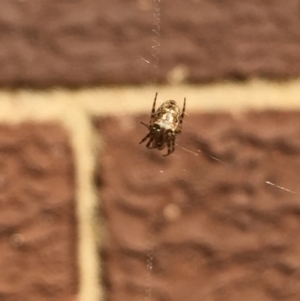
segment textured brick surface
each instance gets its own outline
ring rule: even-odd
[[[75,214],[74,205],[74,170],[71,152],[67,135],[63,129],[57,125],[23,124],[14,126],[0,126],[0,253],[0,300],[10,301],[33,300],[47,301],[52,300],[72,300],[77,292],[77,275]]]
[[[186,116],[182,134],[178,138],[178,145],[175,154],[166,158],[158,150],[149,150],[137,144],[147,131],[138,121],[148,122],[149,116],[108,118],[96,122],[98,130],[104,140],[104,148],[98,169],[100,196],[106,228],[106,237],[102,252],[104,264],[104,281],[107,291],[108,301],[127,300],[157,300],[180,301],[184,300],[253,301],[281,300],[296,301],[300,300],[300,231],[299,175],[300,171],[300,113],[289,113],[266,112],[262,113],[250,113],[237,118],[224,114]],[[151,272],[147,269],[147,260],[153,255],[153,268]],[[292,193],[266,183],[267,180],[292,191]]]
[[[128,1],[118,0],[79,0],[75,1],[65,0],[38,0],[22,1],[2,0],[0,4],[0,85],[22,85],[41,86],[125,83],[139,83],[152,82],[156,79],[163,81],[167,79],[178,80],[186,77],[189,81],[198,82],[233,78],[244,79],[258,76],[276,78],[296,77],[300,75],[300,21],[299,17],[300,5],[299,0],[275,0],[271,1],[259,0],[235,1],[231,0],[206,0],[192,1],[170,0],[159,1],[147,0]],[[157,79],[153,77],[156,62],[152,55],[159,53],[160,62]],[[160,14],[160,37],[152,32],[158,27],[153,25],[157,20],[157,10]],[[153,47],[159,43],[162,45],[160,49]],[[154,3],[162,3],[154,9]],[[151,61],[149,65],[145,60]]]

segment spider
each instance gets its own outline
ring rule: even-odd
[[[167,146],[169,151],[163,156],[167,156],[175,151],[175,141],[176,135],[181,133],[183,120],[184,118],[186,102],[186,98],[184,98],[182,113],[180,115],[180,110],[178,106],[174,100],[170,100],[166,101],[156,110],[155,109],[157,96],[157,92],[154,99],[151,113],[151,117],[148,125],[143,122],[140,123],[148,128],[149,132],[140,142],[139,145],[145,141],[149,138],[149,140],[145,146],[150,149],[154,149],[163,150]]]

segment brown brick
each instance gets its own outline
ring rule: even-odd
[[[141,300],[147,295],[149,300],[196,301],[203,300],[238,301],[295,300],[300,300],[299,276],[300,256],[300,220],[299,185],[300,163],[300,114],[288,112],[261,112],[242,115],[238,118],[225,114],[203,114],[186,116],[182,134],[178,138],[178,146],[173,156],[162,157],[163,152],[148,149],[138,143],[147,131],[138,121],[148,122],[149,116],[108,118],[99,121],[96,126],[103,139],[104,149],[99,161],[100,198],[107,232],[102,252],[105,284],[109,301]],[[153,265],[151,273],[147,269],[147,261],[153,255]],[[285,190],[267,183],[283,186]]]
[[[73,159],[67,133],[60,126],[53,124],[22,124],[14,126],[0,125],[0,268],[0,300],[14,301],[21,300],[73,300],[78,288],[77,280],[76,233],[74,193],[75,188]]]
[[[258,0],[238,1],[226,0],[221,1],[213,0],[188,1],[174,0],[155,1],[161,3],[158,10],[160,14],[160,36],[154,34],[156,18],[152,0],[125,1],[121,0],[107,1],[86,0],[68,1],[41,0],[19,1],[3,0],[0,4],[0,66],[0,85],[9,85],[16,86],[23,85],[38,86],[98,84],[120,84],[152,82],[156,80],[164,81],[168,78],[175,79],[185,78],[191,82],[202,82],[226,79],[242,79],[255,77],[278,78],[300,77],[300,21],[299,17],[300,3],[294,0],[276,0],[272,1]],[[157,60],[152,56],[159,52],[153,48],[157,43],[161,44],[157,77],[155,76]],[[145,60],[151,61],[149,65]]]

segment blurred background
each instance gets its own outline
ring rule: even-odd
[[[124,301],[128,300],[171,301],[256,301],[279,300],[298,301],[300,297],[300,202],[299,198],[300,150],[299,76],[300,72],[300,1],[233,0],[111,0],[2,0],[0,6],[0,301],[37,300]],[[148,123],[154,97],[158,91],[157,107],[167,100],[175,99],[181,110],[185,96],[187,100],[182,133],[176,137],[175,153],[167,157],[162,156],[166,151],[150,150],[138,143],[148,132],[139,122]]]

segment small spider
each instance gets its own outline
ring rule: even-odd
[[[186,102],[186,98],[184,98],[184,102],[182,112],[180,115],[180,110],[178,106],[174,100],[170,100],[166,101],[156,110],[155,109],[157,96],[156,92],[152,108],[150,121],[148,125],[143,122],[140,123],[148,128],[149,132],[140,142],[139,145],[145,141],[149,138],[149,140],[145,146],[150,149],[154,149],[163,150],[167,146],[169,151],[163,156],[167,156],[175,151],[175,141],[176,135],[181,133],[183,120],[184,118]]]

